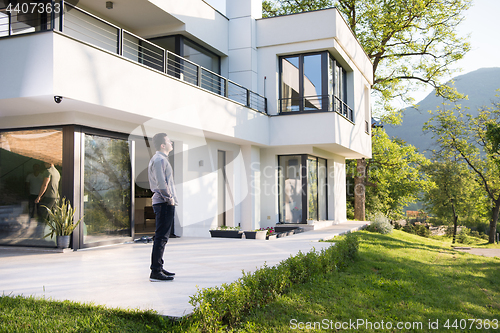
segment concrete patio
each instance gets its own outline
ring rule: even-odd
[[[190,297],[196,293],[198,289],[216,286],[234,281],[242,276],[242,271],[251,272],[265,264],[272,266],[300,251],[307,252],[314,248],[318,250],[331,245],[331,243],[317,242],[322,239],[330,239],[337,235],[357,230],[367,223],[352,221],[269,241],[261,240],[212,238],[175,238],[170,240],[165,252],[165,268],[176,273],[175,281],[156,283],[149,282],[149,268],[152,243],[130,243],[62,253],[53,253],[34,248],[0,247],[0,291],[5,295],[19,295],[41,297],[56,300],[66,300],[103,305],[114,308],[152,309],[162,315],[178,317],[191,313],[193,308],[189,303]]]

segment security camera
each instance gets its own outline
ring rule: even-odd
[[[58,104],[62,102],[63,97],[61,96],[54,96],[54,101]]]

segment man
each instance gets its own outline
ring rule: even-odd
[[[178,205],[173,178],[172,168],[168,160],[168,155],[173,149],[172,143],[166,133],[158,133],[153,138],[153,143],[157,153],[150,159],[148,170],[148,175],[150,186],[153,193],[152,202],[155,215],[156,226],[152,252],[150,281],[157,282],[170,281],[174,279],[175,273],[167,272],[163,267],[163,256],[165,247],[168,241],[169,237],[174,221],[175,209],[175,205]]]
[[[48,215],[48,210],[52,209],[56,201],[59,197],[59,182],[61,177],[59,172],[52,163],[45,162],[44,165],[46,169],[42,174],[43,181],[41,186],[37,197],[35,200],[35,204],[40,203],[40,206],[44,206],[47,208],[40,211],[42,211],[41,215],[44,220]]]

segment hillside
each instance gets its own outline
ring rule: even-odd
[[[402,126],[385,125],[386,132],[392,137],[398,137],[404,140],[409,144],[413,145],[418,148],[421,153],[433,148],[433,142],[432,135],[428,133],[423,133],[422,129],[425,122],[429,120],[430,116],[427,110],[435,110],[439,107],[442,107],[443,99],[436,96],[434,90],[426,98],[419,102],[417,108],[408,108],[404,110]],[[454,78],[455,86],[459,92],[468,96],[468,100],[463,100],[456,103],[469,108],[470,114],[476,114],[479,107],[491,105],[491,101],[495,99],[496,90],[500,88],[500,68],[483,68]],[[429,157],[429,153],[425,154]]]

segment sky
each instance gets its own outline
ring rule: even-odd
[[[471,51],[468,52],[463,59],[457,62],[457,67],[461,67],[463,71],[455,73],[455,76],[462,75],[471,72],[480,68],[495,67],[500,67],[500,35],[500,19],[498,15],[500,12],[500,0],[474,0],[473,5],[466,13],[466,18],[459,28],[459,33],[462,37],[470,34]],[[426,97],[432,90],[430,87],[428,90],[417,92],[414,96],[416,103]]]

